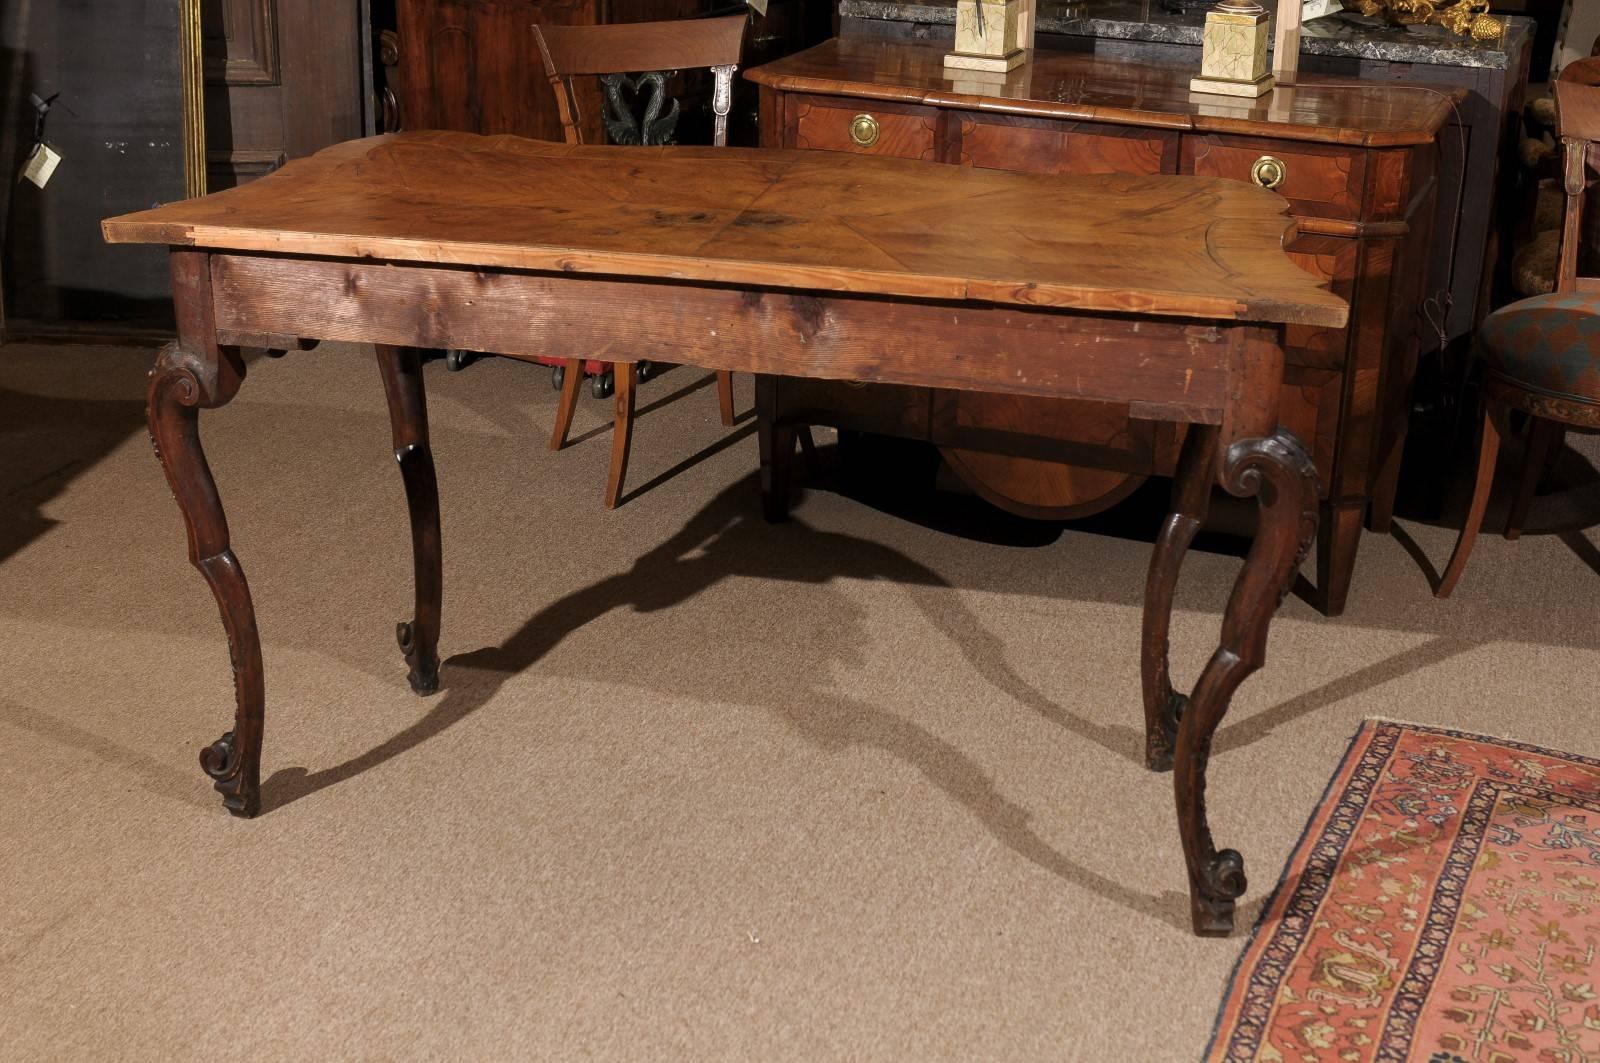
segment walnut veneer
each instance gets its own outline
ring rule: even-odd
[[[1293,261],[1352,304],[1347,327],[1291,325],[1286,344],[1288,367],[1278,413],[1283,424],[1311,443],[1321,477],[1322,519],[1315,604],[1331,616],[1345,609],[1364,512],[1375,530],[1389,525],[1403,442],[1436,181],[1436,139],[1452,113],[1453,95],[1436,90],[1321,77],[1253,101],[1191,94],[1187,85],[1194,71],[1085,54],[1040,51],[1005,77],[950,79],[942,66],[944,44],[845,38],[746,72],[763,89],[763,144],[1044,173],[1192,174],[1273,185],[1288,200],[1299,230],[1287,247]],[[1178,439],[1113,408],[926,392],[850,390],[840,385],[778,381],[772,415],[932,440],[979,493],[1014,512],[1047,518],[1085,515],[1121,499],[1147,474],[1175,471]],[[1071,205],[1091,225],[1104,208],[1092,197]],[[931,209],[924,220],[930,234],[951,222],[948,214]],[[1114,254],[1116,236],[1103,235]]]

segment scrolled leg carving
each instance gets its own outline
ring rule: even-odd
[[[187,527],[190,560],[205,578],[214,595],[228,639],[236,692],[235,728],[200,754],[200,762],[231,813],[244,817],[254,816],[260,809],[260,761],[264,716],[264,681],[260,646],[253,605],[243,570],[232,551],[224,510],[199,439],[198,410],[224,405],[237,391],[245,372],[235,350],[203,346],[191,349],[187,340],[164,348],[150,375],[147,411],[149,433]],[[175,262],[174,279],[182,279]]]
[[[1171,513],[1164,524],[1153,549],[1146,589],[1142,633],[1141,669],[1146,723],[1146,766],[1153,771],[1172,771],[1179,722],[1188,698],[1172,689],[1168,647],[1171,613],[1178,576],[1185,554],[1206,517],[1213,480],[1218,428],[1198,425],[1189,428],[1174,480]]]
[[[397,624],[397,641],[409,669],[408,682],[418,695],[434,694],[439,688],[439,660],[437,650],[442,608],[442,565],[439,506],[436,475],[429,439],[420,352],[413,348],[379,345],[376,352],[390,415],[395,457],[399,464],[407,498],[413,543],[415,603],[413,620]]]
[[[1257,533],[1243,569],[1235,583],[1223,621],[1220,643],[1190,694],[1178,727],[1174,784],[1180,832],[1189,874],[1193,925],[1197,935],[1224,936],[1233,929],[1234,901],[1247,889],[1243,860],[1236,851],[1216,849],[1206,813],[1206,775],[1213,737],[1240,683],[1264,664],[1268,628],[1317,532],[1317,484],[1315,467],[1302,442],[1283,431],[1270,437],[1242,440],[1230,446],[1222,465],[1222,484],[1232,495],[1257,498],[1260,517]]]

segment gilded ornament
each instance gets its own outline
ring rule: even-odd
[[[1505,30],[1504,19],[1489,14],[1490,0],[1345,0],[1346,8],[1367,16],[1380,17],[1393,24],[1402,26],[1428,24],[1438,25],[1455,35],[1486,41],[1499,39]]]

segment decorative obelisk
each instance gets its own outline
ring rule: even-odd
[[[947,70],[974,71],[1003,74],[1021,65],[1033,46],[1035,0],[957,0],[954,50],[945,56],[944,65]]]
[[[1203,33],[1202,73],[1191,80],[1190,88],[1192,92],[1255,98],[1272,91],[1275,81],[1268,67],[1268,16],[1266,10],[1253,0],[1222,0],[1207,15]],[[1287,0],[1297,5],[1300,0]]]

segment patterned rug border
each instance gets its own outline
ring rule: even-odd
[[[1201,1058],[1210,1058],[1216,1050],[1226,1015],[1235,998],[1239,974],[1275,910],[1288,882],[1289,875],[1329,800],[1363,742],[1370,735],[1366,748],[1369,753],[1384,738],[1388,738],[1382,760],[1387,762],[1403,731],[1443,737],[1466,742],[1484,743],[1518,751],[1577,763],[1600,770],[1600,759],[1521,742],[1507,738],[1421,724],[1384,717],[1369,717],[1361,722],[1349,740],[1319,799],[1307,817],[1305,824],[1285,860],[1278,877],[1227,976],[1224,993],[1218,1005],[1210,1036]],[[1327,876],[1315,898],[1319,906],[1332,879]],[[1330,860],[1334,866],[1344,851],[1343,845]],[[1370,799],[1370,793],[1363,791],[1361,802],[1363,809]],[[1346,788],[1356,781],[1353,771]],[[1236,1028],[1245,1024],[1242,1016]],[[1323,831],[1331,825],[1331,816]],[[1307,872],[1313,862],[1307,860]]]

